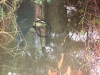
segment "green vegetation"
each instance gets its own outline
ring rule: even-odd
[[[100,19],[97,18],[96,21],[97,25],[99,25],[100,27]]]
[[[35,0],[35,3],[39,4],[43,4],[43,3],[45,0]],[[49,4],[51,0],[46,0]]]
[[[2,19],[5,18],[5,14],[2,7],[0,5],[0,20],[4,20]]]

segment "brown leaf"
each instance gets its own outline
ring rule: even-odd
[[[48,73],[50,75],[57,75],[57,72],[52,72],[49,68]]]
[[[58,61],[58,68],[60,69],[62,65],[64,57],[64,55],[63,53],[60,61],[59,63]]]
[[[77,74],[78,75],[82,75],[82,71],[78,71]]]
[[[71,68],[72,67],[68,66],[67,73],[69,75],[71,75]]]
[[[64,75],[71,75],[71,71],[72,73],[71,68],[69,65],[67,71]]]

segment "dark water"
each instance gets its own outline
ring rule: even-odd
[[[6,52],[4,54],[2,60],[2,75],[49,75],[48,72],[49,69],[58,74],[56,75],[60,75],[62,73],[61,75],[64,75],[64,74],[67,70],[68,66],[70,66],[72,70],[72,74],[70,75],[77,75],[77,73],[80,69],[82,71],[83,75],[94,75],[94,73],[99,73],[96,75],[100,75],[99,70],[100,68],[99,69],[96,65],[100,66],[99,62],[100,63],[98,56],[96,59],[94,56],[95,56],[93,52],[91,50],[87,50],[85,41],[87,36],[87,34],[86,32],[84,36],[79,33],[77,33],[74,29],[74,27],[72,31],[68,26],[68,18],[65,17],[68,16],[67,12],[68,12],[64,6],[64,1],[60,0],[52,0],[50,4],[46,3],[44,3],[44,19],[51,25],[52,31],[51,29],[51,34],[49,37],[45,38],[45,46],[43,49],[41,48],[40,39],[34,32],[29,29],[28,28],[27,34],[25,31],[25,37],[27,45],[26,44],[25,50],[20,52],[16,51],[15,52],[14,56]],[[63,53],[64,55],[64,59],[62,65],[62,66],[59,70],[58,66],[58,63],[60,60],[62,56]],[[23,18],[22,21],[24,21]],[[25,23],[26,25],[25,21],[23,24]],[[29,26],[31,24],[30,22]],[[20,22],[19,20],[18,22]],[[77,29],[76,27],[75,29]],[[46,31],[48,31],[47,29]],[[93,57],[91,57],[92,55]],[[27,30],[27,27],[26,28]]]

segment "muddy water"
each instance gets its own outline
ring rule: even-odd
[[[51,32],[51,36],[47,38],[46,39],[46,49],[45,54],[46,52],[49,62],[50,60],[50,64],[49,66],[52,67],[52,70],[56,69],[57,71],[58,66],[57,68],[58,62],[56,61],[59,61],[61,57],[61,56],[63,52],[65,56],[64,61],[64,63],[61,69],[62,69],[63,72],[61,73],[64,74],[65,70],[66,68],[67,70],[67,68],[70,64],[73,70],[73,71],[77,71],[72,73],[74,74],[71,75],[76,75],[78,70],[81,65],[78,63],[82,63],[82,64],[84,63],[80,57],[80,56],[84,56],[83,55],[82,49],[83,50],[85,49],[85,45],[84,42],[81,41],[77,42],[72,41],[70,37],[69,39],[69,31],[68,31],[69,29],[67,28],[68,22],[66,16],[67,16],[67,12],[65,8],[64,7],[63,1],[60,1],[56,2],[56,0],[53,1],[49,4],[46,3],[44,7],[44,12],[45,10],[44,16],[46,21],[48,21],[51,26],[52,30]],[[51,65],[52,63],[55,65]]]
[[[95,66],[97,65],[94,65],[94,66],[90,63],[88,62],[91,62],[99,65],[100,60],[96,61],[96,58],[94,52],[90,50],[91,45],[90,44],[87,48],[87,42],[86,44],[87,37],[87,33],[86,33],[83,35],[80,33],[75,32],[75,29],[79,28],[80,29],[82,28],[80,27],[81,28],[77,27],[79,26],[73,27],[74,30],[69,30],[68,25],[67,27],[68,23],[68,17],[67,19],[68,14],[67,14],[68,12],[64,7],[63,1],[58,1],[54,0],[53,2],[52,0],[50,4],[45,3],[44,10],[44,17],[46,21],[48,21],[51,26],[52,30],[51,32],[51,36],[47,38],[46,39],[46,45],[45,54],[47,54],[47,55],[50,65],[48,66],[52,67],[51,71],[52,70],[56,69],[57,71],[55,72],[59,73],[57,67],[58,69],[57,64],[57,62],[61,56],[63,52],[65,56],[64,63],[61,69],[64,71],[67,68],[65,67],[71,66],[73,72],[72,75],[77,75],[78,70],[81,69],[84,75],[91,75],[95,73],[99,75],[100,75],[99,71],[98,69],[100,69]],[[89,60],[85,57],[90,56],[90,58],[93,53],[94,58],[93,56],[94,61],[93,62],[92,58]],[[93,71],[93,70],[92,66],[97,68],[95,68],[95,70],[98,70],[98,71]],[[72,21],[70,21],[71,24],[70,25],[74,24],[72,19]],[[99,36],[96,36],[95,39],[96,41],[96,38]],[[75,11],[77,10],[75,9],[74,9]],[[73,12],[72,16],[74,14]],[[98,59],[100,58],[98,57],[97,57]],[[52,64],[53,62],[53,65],[51,65]],[[64,73],[63,71],[62,74]],[[86,69],[88,70],[85,70]]]
[[[54,71],[52,72],[56,74],[54,75],[64,75],[64,73],[66,73],[68,67],[70,66],[72,70],[72,75],[77,75],[77,73],[79,69],[82,70],[83,74],[84,75],[93,75],[88,73],[91,71],[89,70],[91,65],[90,66],[87,62],[88,60],[83,56],[89,57],[89,54],[86,54],[85,51],[86,50],[85,45],[86,47],[85,42],[81,41],[76,41],[79,40],[78,33],[72,31],[68,31],[69,29],[68,27],[67,29],[68,22],[67,17],[66,19],[67,13],[62,0],[52,0],[50,4],[48,3],[44,3],[44,20],[46,20],[51,26],[51,33],[49,37],[45,38],[45,46],[42,50],[40,47],[40,40],[38,36],[36,34],[29,30],[29,32],[27,32],[26,40],[27,44],[26,50],[21,52],[21,53],[16,51],[16,57],[12,57],[10,54],[6,54],[3,58],[3,62],[2,69],[3,75],[48,75],[48,70]],[[60,65],[63,65],[59,68],[58,64],[60,61],[62,57],[63,59],[62,55],[64,55],[63,63]],[[94,59],[90,61],[92,61],[97,60],[94,58]],[[90,56],[92,52],[90,50]],[[93,72],[92,70],[91,74]],[[46,31],[48,31],[47,29]],[[90,62],[92,63],[94,62]],[[76,39],[78,40],[75,40]]]

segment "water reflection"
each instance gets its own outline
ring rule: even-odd
[[[99,32],[95,31],[97,30],[92,31],[88,30],[88,32],[84,32],[84,34],[81,32],[71,32],[70,30],[69,35],[69,37],[74,41],[83,41],[84,42],[88,39],[95,40],[93,41],[98,41],[100,39],[99,36]]]
[[[5,52],[3,59],[3,65],[6,65],[4,66],[3,67],[3,75],[48,75],[48,70],[50,69],[53,71],[58,73],[58,75],[59,75],[61,71],[62,75],[65,73],[69,65],[71,67],[72,71],[72,75],[77,75],[77,72],[82,69],[83,75],[94,75],[96,71],[98,74],[96,75],[99,75],[100,70],[99,65],[100,67],[100,58],[94,55],[96,54],[90,49],[90,46],[87,50],[86,44],[85,44],[88,38],[93,38],[95,41],[99,39],[99,37],[98,32],[95,31],[93,32],[89,30],[89,31],[84,33],[84,35],[82,32],[68,31],[66,30],[67,26],[66,28],[67,21],[65,15],[62,14],[66,14],[64,6],[58,3],[59,4],[54,4],[54,2],[51,2],[51,4],[45,4],[45,10],[44,8],[45,18],[48,22],[49,20],[49,22],[52,27],[52,29],[51,36],[45,39],[46,42],[44,43],[46,44],[44,49],[41,48],[40,39],[33,31],[29,30],[29,31],[25,37],[26,38],[27,46],[25,50],[21,52],[17,55],[18,52],[16,50],[16,56],[14,57]],[[58,64],[60,61],[63,52],[64,56],[64,59],[60,70],[59,71]],[[68,7],[66,8],[70,10],[69,12],[67,11],[70,16],[71,14],[71,9],[75,10],[74,11],[78,10],[73,7]],[[60,0],[61,2],[59,3],[62,3],[62,1]],[[48,6],[48,10],[47,8]]]
[[[86,49],[85,47],[82,51],[78,52],[78,54],[74,55],[75,54],[71,54],[76,58],[79,57],[87,63],[83,66],[87,66],[88,67],[90,71],[90,75],[94,75],[96,73],[98,75],[100,75],[100,67],[99,69],[100,64],[100,60],[99,56],[96,56],[96,55],[92,49],[93,49],[93,46],[91,50],[90,46],[91,48],[91,45],[94,45],[89,43],[94,42],[99,42],[99,38],[100,39],[98,34],[100,33],[98,32],[94,30],[95,31],[88,30],[88,32],[85,32],[83,35],[81,31],[80,33],[75,32],[71,32],[70,30],[69,34],[69,38],[72,38],[70,39],[77,42],[80,41],[84,42],[88,41],[89,44],[88,49],[86,46]],[[83,51],[87,49],[88,51],[89,52]]]

